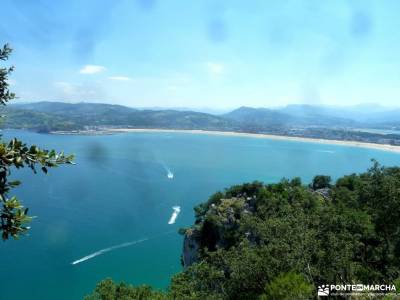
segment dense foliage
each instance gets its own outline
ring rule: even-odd
[[[108,300],[120,299],[127,300],[133,299],[142,300],[155,300],[170,299],[169,296],[162,292],[153,291],[151,287],[146,285],[137,287],[123,283],[116,284],[110,279],[105,279],[98,284],[95,292],[91,295],[85,297],[85,300],[99,300],[97,299]]]
[[[302,185],[299,178],[266,185],[259,182],[235,186],[211,196],[207,202],[195,208],[196,220],[193,226],[185,230],[185,242],[189,239],[198,245],[196,260],[184,260],[184,271],[174,276],[168,291],[163,294],[146,289],[148,299],[163,297],[167,299],[311,299],[316,297],[316,287],[321,284],[349,284],[354,283],[377,284],[399,284],[400,274],[400,167],[384,168],[375,163],[366,173],[345,176],[337,180],[335,184],[330,184],[330,177],[317,176],[309,186]],[[90,299],[143,299],[129,296],[139,292],[139,288],[123,286],[125,292],[118,298],[114,292],[120,286],[109,280],[100,284]],[[190,247],[184,249],[184,257],[186,252],[191,251]]]
[[[34,145],[29,146],[15,138],[8,142],[0,141],[0,230],[4,241],[11,236],[16,238],[30,228],[25,225],[32,219],[28,215],[28,209],[23,207],[19,200],[15,196],[9,197],[10,190],[20,184],[18,180],[8,181],[12,170],[27,167],[31,169],[36,173],[37,166],[44,172],[47,173],[48,168],[55,167],[59,165],[72,162],[73,157],[64,155],[64,153],[57,153],[53,150],[44,150]],[[0,68],[0,105],[4,105],[9,101],[15,98],[15,95],[9,91],[8,77],[14,68],[10,68]],[[12,49],[6,44],[0,51],[0,60],[7,60]]]

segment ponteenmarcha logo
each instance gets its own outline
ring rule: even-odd
[[[318,286],[318,290],[317,292],[318,296],[329,296],[329,294],[330,290],[328,285],[320,285],[322,286]]]
[[[362,284],[333,284],[329,285],[325,284],[323,285],[319,285],[317,291],[317,295],[322,297],[326,296],[351,295],[357,295],[361,293],[369,293],[375,295],[381,295],[396,294],[396,289],[395,285],[391,284],[372,284],[368,285]]]

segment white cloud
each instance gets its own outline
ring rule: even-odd
[[[170,84],[166,86],[167,91],[171,92],[175,92],[178,91],[179,87],[176,85]]]
[[[103,92],[100,87],[96,85],[86,84],[78,84],[67,82],[61,81],[57,81],[59,82],[54,82],[54,86],[56,89],[56,98],[64,100],[74,100],[81,101],[89,99],[95,99],[97,100],[103,98]]]
[[[224,71],[224,65],[219,63],[212,62],[208,62],[207,61],[206,66],[209,72],[215,75],[219,75],[223,73]]]
[[[73,85],[73,84],[66,82],[65,82],[59,81],[61,82],[56,82],[54,83],[55,87],[62,91],[63,93],[68,94],[73,94],[76,90],[76,86]]]
[[[123,81],[130,81],[131,79],[130,77],[122,76],[112,76],[108,77],[110,80]]]
[[[82,74],[93,74],[100,73],[106,70],[107,69],[103,66],[97,65],[85,65],[79,72]]]
[[[10,86],[14,86],[18,84],[17,83],[16,80],[12,79],[8,79],[7,81]]]

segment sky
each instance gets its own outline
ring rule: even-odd
[[[275,0],[246,1],[122,0],[1,0],[0,43],[10,43],[14,50],[9,62],[17,67],[10,80],[11,88],[19,97],[18,101],[37,101],[100,102],[126,105],[133,107],[174,107],[227,109],[241,106],[272,107],[294,104],[318,104],[351,105],[373,103],[395,107],[400,101],[400,1],[394,0]]]

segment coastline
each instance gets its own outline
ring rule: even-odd
[[[268,139],[304,142],[325,144],[332,145],[336,145],[357,147],[378,150],[400,153],[400,146],[396,146],[387,144],[379,144],[362,142],[352,141],[347,141],[335,140],[300,137],[278,135],[255,133],[246,133],[226,131],[189,130],[167,129],[150,129],[128,128],[121,128],[119,129],[108,129],[103,131],[108,132],[120,133],[125,132],[138,132],[154,132],[177,133],[200,134],[209,135],[226,136],[230,136],[247,137]]]

